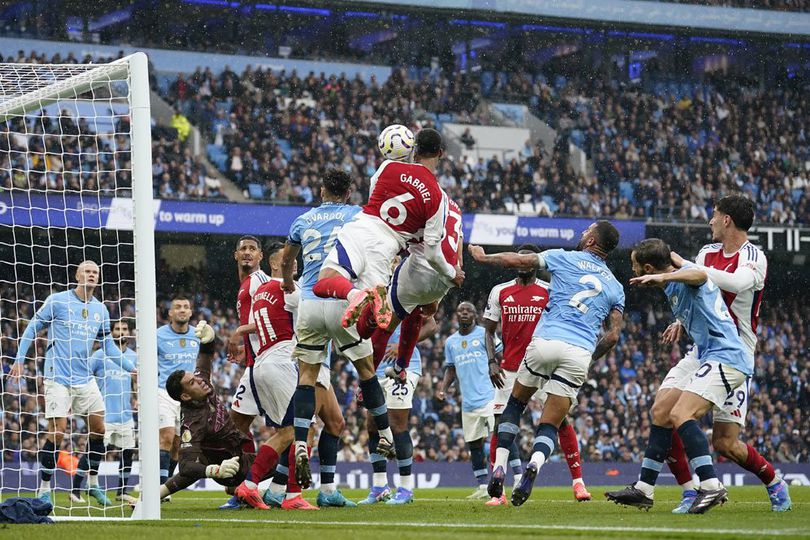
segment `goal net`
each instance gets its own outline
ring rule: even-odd
[[[35,64],[0,64],[0,352],[3,361],[0,493],[4,497],[39,497],[52,503],[54,518],[159,518],[155,281],[149,93],[146,55],[139,53],[107,64],[61,65]]]

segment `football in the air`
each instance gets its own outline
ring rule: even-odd
[[[381,153],[384,158],[399,161],[404,161],[408,159],[413,149],[415,140],[414,133],[404,125],[394,124],[385,128],[380,134],[378,138],[378,147]]]

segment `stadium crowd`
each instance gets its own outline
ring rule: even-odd
[[[787,89],[765,90],[730,76],[709,85],[691,85],[679,95],[585,77],[548,84],[544,76],[519,73],[485,82],[484,75],[455,74],[448,78],[439,73],[419,80],[408,79],[405,69],[395,69],[389,81],[365,83],[358,78],[275,73],[250,69],[239,75],[228,69],[219,74],[200,68],[190,77],[180,76],[171,85],[167,96],[223,150],[219,164],[225,174],[254,196],[278,202],[311,204],[317,197],[319,172],[330,166],[340,166],[357,178],[357,200],[365,198],[369,178],[381,160],[373,145],[380,127],[396,121],[413,127],[434,126],[441,121],[486,123],[478,106],[483,98],[530,104],[532,111],[558,130],[558,141],[552,149],[528,142],[511,158],[474,159],[466,153],[443,161],[439,182],[468,211],[505,212],[506,203],[532,201],[538,215],[609,216],[619,219],[705,220],[713,201],[730,192],[742,190],[757,202],[757,216],[760,221],[789,224],[810,222],[810,145],[804,132],[808,109],[806,91]],[[593,175],[577,174],[568,162],[568,141],[582,147],[593,162]]]
[[[558,140],[551,149],[529,141],[511,157],[472,158],[472,152],[446,158],[438,174],[441,186],[469,212],[507,212],[510,204],[531,201],[537,215],[545,215],[705,221],[714,200],[740,189],[757,202],[757,221],[784,224],[810,224],[810,144],[804,130],[809,109],[806,87],[767,89],[729,75],[707,83],[680,85],[677,94],[654,84],[628,85],[586,77],[549,81],[544,75],[518,71],[505,77],[491,72],[442,74],[440,70],[413,80],[406,69],[395,69],[387,82],[364,82],[357,76],[331,77],[250,69],[238,74],[227,68],[218,74],[202,66],[189,76],[178,75],[164,95],[177,109],[171,124],[153,126],[153,185],[156,198],[222,199],[220,186],[186,142],[189,122],[200,128],[211,144],[211,160],[251,197],[280,203],[317,204],[320,174],[330,166],[342,167],[356,179],[354,202],[366,200],[369,178],[381,161],[375,139],[383,126],[397,121],[416,128],[450,121],[481,124],[488,122],[479,105],[483,99],[529,104],[530,110],[557,130]],[[14,137],[2,137],[0,185],[5,188],[58,189],[98,189],[102,195],[127,195],[130,184],[127,138],[94,134],[85,122],[65,113],[24,129],[18,120],[3,126]],[[568,161],[568,141],[584,149],[591,160],[594,174],[577,174]],[[21,51],[5,61],[85,63],[92,59],[71,56],[49,58]],[[60,140],[48,137],[58,129],[77,136]],[[30,160],[19,151],[26,142],[35,152]],[[125,118],[114,125],[114,134],[128,130]],[[79,145],[95,159],[77,159]]]
[[[580,395],[579,406],[573,417],[584,461],[640,461],[648,435],[650,406],[661,375],[686,351],[686,342],[673,346],[661,346],[658,338],[671,319],[662,301],[632,301],[625,317],[626,325],[619,345],[606,357],[592,364],[589,380]],[[785,302],[769,302],[766,298],[758,331],[760,338],[746,429],[747,439],[764,455],[776,462],[810,462],[810,416],[805,413],[810,405],[810,364],[807,359],[810,306],[798,298]],[[434,387],[442,379],[445,341],[458,327],[453,303],[446,300],[437,315],[439,331],[419,344],[424,373],[419,382],[410,419],[416,461],[466,461],[470,457],[462,436],[458,395],[451,392],[445,403],[434,399]],[[2,455],[4,463],[36,462],[37,437],[44,437],[44,418],[36,413],[41,406],[42,382],[30,361],[22,393],[6,384],[3,394],[3,438]],[[188,268],[181,271],[171,270],[163,260],[159,269],[164,283],[173,285],[172,293],[188,294],[198,319],[209,320],[224,344],[238,322],[233,303],[206,291],[204,272]],[[346,420],[339,457],[340,461],[368,461],[364,409],[357,404],[358,382],[352,363],[337,357],[333,361],[332,381]],[[9,286],[4,284],[1,305],[3,315],[0,342],[5,371],[16,352],[16,311],[26,319],[32,315],[30,298],[16,302]],[[226,351],[223,344],[215,362],[214,383],[224,398],[231,395],[241,376],[243,368],[226,360]],[[523,418],[521,445],[525,459],[531,452],[535,423],[539,419],[540,405],[533,400]],[[107,289],[103,295],[113,318],[135,316],[130,305],[119,306],[117,289]],[[74,418],[71,438],[66,438],[62,449],[81,448],[86,426]],[[158,324],[166,324],[170,298],[167,290],[159,292]],[[482,314],[487,290],[471,296]],[[257,439],[267,439],[270,431],[255,423]],[[113,453],[107,459],[118,459]]]

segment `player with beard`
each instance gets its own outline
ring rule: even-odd
[[[518,278],[495,286],[490,293],[484,316],[483,325],[485,329],[490,378],[496,389],[494,409],[497,430],[501,415],[507,403],[517,377],[517,372],[536,327],[549,300],[549,283],[538,278],[536,269],[518,271]],[[587,501],[591,499],[582,479],[582,471],[577,433],[566,418],[560,426],[559,441],[569,467],[572,478],[574,495],[577,501]],[[514,475],[514,486],[519,485],[522,467],[517,440],[510,449],[509,463]],[[495,354],[496,330],[500,322],[503,344],[503,359],[499,363]],[[490,462],[494,467],[497,445],[497,431],[493,431],[490,446]],[[527,244],[518,248],[518,254],[540,253],[535,245]],[[506,499],[503,493],[500,498],[493,498],[485,504],[489,506],[506,505]],[[546,401],[543,394],[541,401]]]
[[[520,417],[534,393],[539,389],[545,390],[547,396],[536,433],[533,453],[517,488],[513,490],[511,500],[514,505],[520,506],[529,498],[538,472],[554,450],[559,428],[569,411],[575,406],[578,391],[586,379],[590,363],[607,353],[619,341],[625,298],[623,288],[607,266],[605,259],[619,244],[619,232],[609,221],[601,220],[592,224],[583,232],[576,251],[554,249],[535,254],[502,253],[487,255],[479,246],[469,246],[475,261],[520,269],[547,269],[552,277],[548,309],[540,321],[520,366],[517,379],[498,428],[498,445],[495,468],[489,483],[489,496],[501,497],[510,448],[519,430]],[[599,337],[604,324],[605,333]]]

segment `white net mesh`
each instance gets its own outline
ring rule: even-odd
[[[119,492],[122,468],[131,456],[122,449],[138,442],[136,401],[130,374],[116,365],[114,350],[102,348],[105,310],[116,330],[135,329],[134,252],[131,216],[132,180],[130,86],[125,62],[102,66],[70,65],[0,64],[0,298],[0,352],[7,375],[22,369],[22,378],[5,376],[2,391],[2,496],[37,496],[49,490],[55,516],[94,517],[128,517],[132,511]],[[100,268],[100,282],[92,294],[103,306],[82,300],[72,291],[77,289],[77,264],[93,260]],[[31,347],[20,346],[27,326],[43,326]],[[102,409],[106,435],[89,431],[98,424],[88,414]],[[55,468],[48,483],[41,473],[49,469],[49,453]],[[134,350],[134,341],[121,339],[114,345]],[[91,479],[93,468],[98,470],[97,480]],[[56,444],[52,455],[47,440]],[[100,490],[87,490],[97,482]]]

